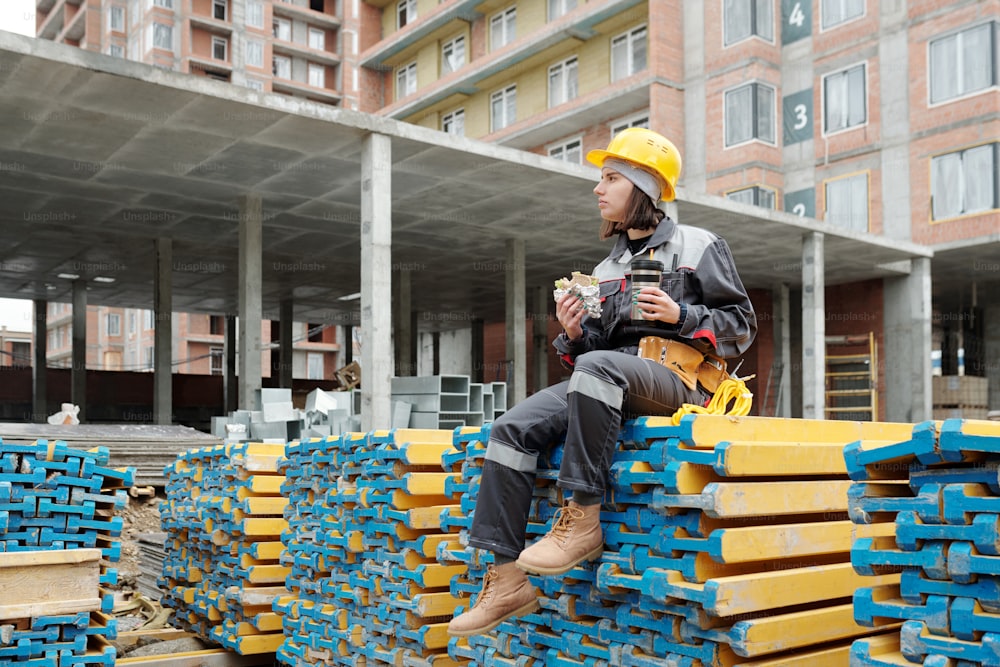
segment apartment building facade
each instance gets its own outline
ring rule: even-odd
[[[264,92],[273,92],[346,108],[358,108],[358,75],[353,54],[357,51],[358,3],[347,0],[36,0],[37,36],[114,56],[228,82]]]
[[[154,372],[154,339],[156,322],[152,310],[88,305],[87,310],[87,328],[86,361],[88,370]],[[226,318],[220,315],[174,313],[169,323],[172,328],[173,352],[173,372],[183,374],[222,375],[225,367],[224,353]],[[293,342],[292,377],[296,379],[331,380],[341,364],[338,327],[294,321],[292,328]],[[72,306],[67,303],[50,302],[48,306],[46,355],[48,366],[54,368],[70,368],[72,363]],[[265,348],[261,353],[262,377],[271,377],[273,369],[272,354],[277,358],[277,332],[270,321],[260,322],[262,343]],[[24,350],[18,349],[17,353],[24,357]]]

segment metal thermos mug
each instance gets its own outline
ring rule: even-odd
[[[631,262],[632,295],[631,320],[635,323],[649,323],[649,320],[643,317],[640,306],[637,301],[638,295],[642,288],[649,286],[659,287],[664,266],[661,261],[648,259],[636,259]]]

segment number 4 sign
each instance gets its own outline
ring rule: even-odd
[[[810,35],[812,24],[812,0],[782,0],[782,44],[787,45]]]

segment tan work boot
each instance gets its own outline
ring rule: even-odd
[[[548,534],[526,549],[522,551],[516,562],[517,567],[529,573],[545,575],[553,575],[565,573],[583,561],[598,558],[603,551],[603,537],[600,521],[600,505],[581,506],[571,500],[567,505],[557,511],[552,527]]]
[[[506,619],[531,613],[539,608],[536,591],[528,579],[527,575],[510,562],[499,566],[489,565],[484,580],[483,587],[473,607],[450,621],[448,627],[448,635],[461,637],[488,633]]]

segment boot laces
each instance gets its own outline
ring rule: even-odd
[[[494,565],[489,565],[484,578],[483,588],[474,606],[475,607],[487,604],[493,595],[497,579],[499,575]]]
[[[575,525],[576,521],[584,518],[584,512],[577,508],[569,506],[565,506],[558,509],[556,515],[556,519],[549,533],[549,535],[562,544],[568,539]]]

